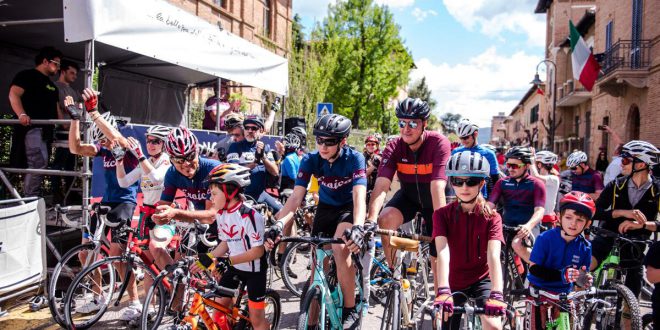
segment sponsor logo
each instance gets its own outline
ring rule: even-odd
[[[221,230],[230,238],[234,238],[238,233],[237,229],[236,231],[234,230],[236,226],[237,225],[226,226],[228,225],[223,225],[224,228]]]
[[[352,178],[324,177],[320,177],[319,181],[321,185],[331,189],[333,190],[337,190],[344,186],[349,184],[352,182]]]
[[[581,259],[579,255],[573,255],[572,257],[572,261],[570,261],[574,264],[578,264],[580,263],[580,259]]]
[[[261,241],[261,237],[259,233],[254,233],[251,235],[253,240],[257,241]]]
[[[103,165],[105,169],[114,168],[116,167],[116,160],[112,159],[110,159],[106,158],[105,160],[104,158],[104,165]]]

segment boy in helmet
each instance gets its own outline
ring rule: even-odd
[[[221,242],[211,253],[202,253],[198,255],[199,259],[197,263],[190,268],[193,273],[212,268],[216,269],[223,275],[218,285],[231,289],[238,289],[239,281],[246,284],[248,296],[248,305],[251,324],[255,329],[268,329],[269,325],[265,318],[265,302],[267,262],[265,256],[263,243],[264,233],[264,220],[261,214],[243,203],[244,199],[242,193],[244,188],[250,185],[250,169],[236,164],[223,164],[214,168],[209,174],[208,178],[211,197],[214,208],[219,210],[214,219],[218,224],[218,236]],[[228,307],[232,304],[232,297],[226,296],[219,301],[223,306]]]

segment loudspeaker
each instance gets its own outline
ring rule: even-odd
[[[291,117],[285,119],[285,135],[291,132],[291,130],[295,127],[301,127],[305,129],[306,129],[306,125],[305,118],[301,117]]]

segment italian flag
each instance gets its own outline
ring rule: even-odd
[[[598,77],[600,67],[591,51],[580,34],[571,21],[569,21],[570,27],[570,43],[572,55],[572,66],[574,79],[580,81],[585,88],[590,92],[593,88],[594,84]]]

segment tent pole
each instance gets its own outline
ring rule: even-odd
[[[189,127],[190,121],[190,100],[191,88],[190,84],[186,86],[185,97],[184,111],[183,118],[183,126],[188,127]]]
[[[281,128],[282,126],[282,131],[281,133],[283,138],[286,134],[285,133],[285,121],[286,105],[285,107],[286,101],[286,96],[282,96],[282,114],[281,119],[282,123]]]
[[[222,78],[218,78],[216,82],[216,84],[214,88],[214,92],[216,97],[216,131],[220,131],[220,116],[219,101],[221,90],[221,88]]]
[[[94,40],[92,39],[87,42],[85,46],[85,88],[92,88],[95,69],[94,63],[95,63],[94,57],[95,53],[94,46]],[[82,206],[83,210],[89,210],[89,204],[91,196],[90,187],[91,176],[90,167],[90,157],[83,157],[82,169],[83,173],[82,178]],[[85,226],[89,226],[89,212],[82,212],[82,222]],[[83,140],[86,144],[90,142],[90,137],[87,128],[83,132]],[[90,119],[87,113],[85,111],[85,120],[89,121]]]

